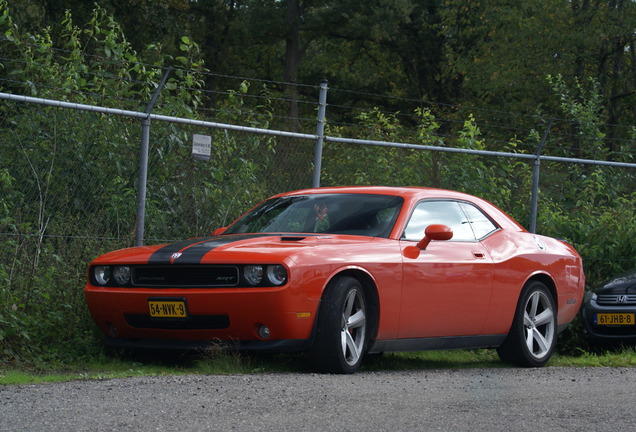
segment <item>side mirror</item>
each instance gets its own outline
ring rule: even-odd
[[[446,225],[436,224],[430,224],[425,230],[425,236],[416,246],[421,250],[425,250],[429,243],[433,240],[450,240],[453,236],[452,228]]]
[[[212,233],[212,236],[218,236],[224,233],[227,228],[227,227],[216,228]]]

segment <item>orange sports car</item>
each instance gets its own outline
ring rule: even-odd
[[[234,349],[284,352],[305,351],[316,369],[336,373],[354,373],[366,353],[461,348],[496,348],[502,360],[529,367],[543,366],[553,353],[558,333],[567,327],[581,307],[585,281],[581,257],[567,242],[530,233],[491,203],[463,193],[430,188],[366,187],[340,187],[303,190],[273,196],[250,210],[227,228],[218,229],[209,237],[196,238],[165,245],[136,247],[103,254],[90,264],[85,292],[88,308],[110,345],[126,347],[197,348],[220,342]]]

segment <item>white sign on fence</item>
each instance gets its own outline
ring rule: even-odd
[[[195,159],[205,160],[209,160],[211,155],[211,136],[205,135],[193,134],[192,154]]]

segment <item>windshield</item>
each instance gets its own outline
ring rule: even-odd
[[[311,194],[298,196],[286,196],[267,200],[238,220],[226,230],[224,234],[282,232],[287,233],[310,233],[347,234],[380,237],[388,237],[404,201],[401,197],[386,195],[354,194]]]

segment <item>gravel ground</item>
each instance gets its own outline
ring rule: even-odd
[[[408,431],[625,431],[636,431],[636,368],[568,368],[548,367],[540,369],[507,369],[426,370],[403,372],[364,372],[346,376],[311,374],[270,374],[217,376],[191,375],[78,381],[62,383],[12,386],[0,386],[0,431],[207,431]]]

